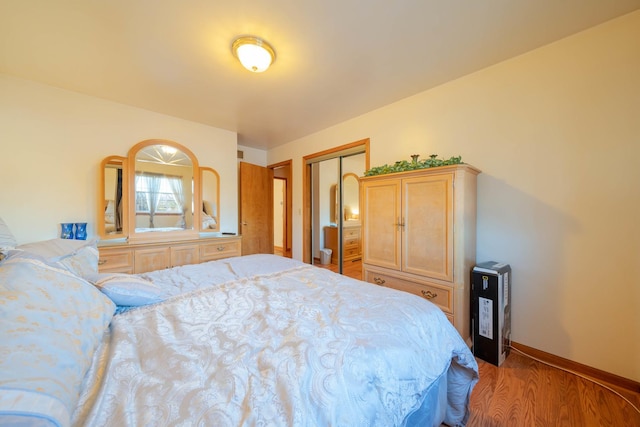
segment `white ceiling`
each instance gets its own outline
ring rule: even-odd
[[[239,144],[267,150],[525,52],[640,8],[640,0],[183,0],[0,0],[0,72],[237,132]],[[272,68],[259,75],[244,70],[230,52],[231,42],[239,35],[258,35],[272,44],[278,56]]]

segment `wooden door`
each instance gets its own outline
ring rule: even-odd
[[[400,232],[401,202],[400,196],[401,179],[379,179],[381,180],[364,181],[362,185],[363,235],[363,262],[397,270],[401,269],[401,247]]]
[[[453,281],[453,174],[444,174],[402,179],[402,221],[404,225],[402,234],[402,270],[406,272],[448,281]]]
[[[241,161],[240,166],[239,192],[240,206],[240,230],[242,237],[242,255],[246,255],[258,253],[273,253],[274,248],[273,239],[273,170]]]

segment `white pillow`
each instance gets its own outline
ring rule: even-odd
[[[72,254],[83,247],[88,246],[96,245],[96,240],[80,240],[55,238],[48,240],[19,245],[16,249],[25,251],[36,254],[46,259],[61,258]]]
[[[212,229],[216,228],[216,222],[215,218],[211,217],[207,213],[203,212],[201,216],[202,216],[202,229],[206,229],[210,228]]]
[[[50,262],[56,262],[71,272],[81,277],[85,277],[98,272],[98,265],[99,253],[97,247],[97,243],[96,239],[86,240],[63,239],[57,238],[17,246],[16,249],[37,255],[44,258]]]
[[[17,243],[15,238],[6,224],[0,216],[0,259],[10,250],[16,247]]]
[[[43,425],[43,420],[49,421],[50,425],[61,426],[69,425],[71,416],[77,405],[83,380],[90,365],[97,347],[114,313],[115,305],[86,281],[55,264],[28,252],[14,251],[0,265],[0,306],[3,310],[0,325],[0,398],[0,425]]]
[[[214,214],[214,212],[212,204],[210,201],[204,200],[203,203],[203,211],[208,215],[213,216]]]
[[[89,276],[86,278],[95,285],[98,289],[112,300],[116,305],[129,307],[153,304],[162,301],[168,297],[163,289],[149,280],[133,275],[122,273],[103,273]]]

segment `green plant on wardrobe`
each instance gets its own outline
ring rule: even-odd
[[[392,173],[416,170],[444,166],[463,164],[461,156],[454,156],[448,159],[438,159],[436,154],[430,155],[428,159],[418,160],[419,154],[415,154],[411,156],[411,161],[404,160],[400,161],[396,161],[392,166],[387,164],[371,168],[364,173],[364,176],[372,176]]]

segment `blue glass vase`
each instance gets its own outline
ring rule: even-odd
[[[63,239],[72,239],[74,238],[74,234],[73,230],[74,224],[72,223],[61,223],[61,233],[60,237]]]
[[[75,234],[75,239],[80,240],[86,240],[87,236],[86,228],[87,224],[88,223],[76,223],[75,226],[76,227]]]

